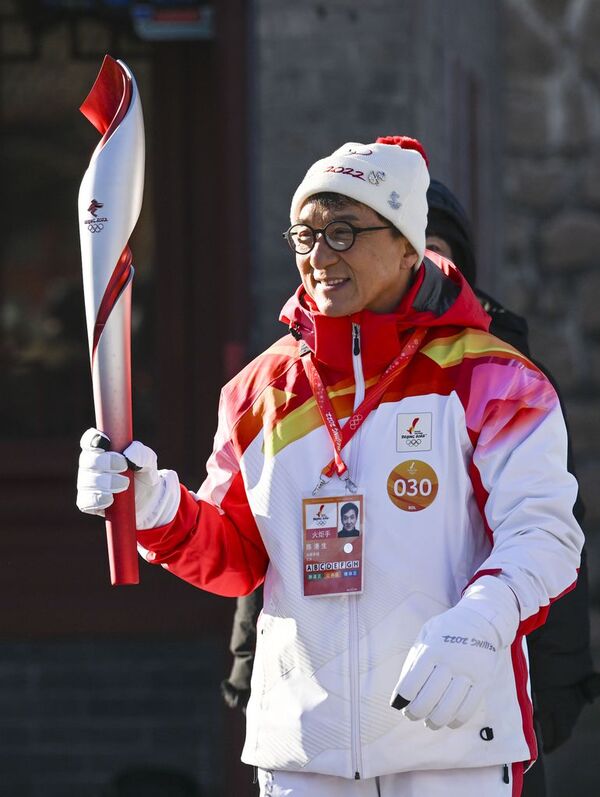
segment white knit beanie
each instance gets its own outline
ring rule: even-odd
[[[290,217],[292,224],[296,223],[302,206],[309,197],[322,192],[338,193],[360,202],[371,208],[388,220],[408,239],[418,253],[420,263],[424,255],[428,208],[426,194],[429,183],[428,165],[425,153],[420,143],[408,137],[395,136],[377,139],[373,144],[346,143],[328,157],[318,161],[311,166],[292,198]]]

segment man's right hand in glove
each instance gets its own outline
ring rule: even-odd
[[[135,440],[122,454],[110,450],[110,440],[102,431],[92,428],[86,431],[80,440],[81,450],[77,483],[77,507],[85,513],[104,516],[106,509],[114,502],[114,495],[126,490],[129,485],[129,478],[123,474],[129,469],[134,470],[134,478],[136,513],[136,525],[138,530],[161,527],[173,519],[179,506],[180,492],[178,477],[174,471],[157,469],[157,456],[153,450]]]

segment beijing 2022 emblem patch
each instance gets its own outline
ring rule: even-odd
[[[412,413],[405,413],[397,415],[396,434],[396,450],[399,452],[409,452],[413,453],[432,450],[432,413],[428,412],[421,413],[416,412]]]

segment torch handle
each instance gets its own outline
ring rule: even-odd
[[[122,474],[130,478],[130,486],[126,491],[115,495],[113,504],[106,511],[106,529],[111,585],[139,584],[139,575],[136,538],[135,497],[133,479],[133,471],[129,470]]]
[[[109,438],[112,451],[123,452],[133,440],[131,369],[131,291],[133,279],[133,269],[131,267],[127,283],[113,303],[111,312],[103,326],[92,363],[92,373],[96,426]],[[111,585],[139,584],[137,552],[134,484],[133,472],[130,468],[124,474],[130,478],[129,489],[114,496],[114,503],[106,510],[106,527]]]

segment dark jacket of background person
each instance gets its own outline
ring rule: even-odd
[[[600,676],[594,674],[590,646],[589,606],[587,568],[584,548],[577,586],[553,605],[545,625],[528,636],[532,688],[540,751],[538,762],[525,777],[523,797],[544,797],[546,793],[542,752],[549,753],[568,740],[585,702],[591,702],[600,691]],[[428,193],[429,215],[427,234],[444,239],[451,247],[454,261],[475,291],[483,307],[492,318],[490,332],[513,346],[535,362],[552,383],[557,392],[566,421],[565,407],[554,379],[542,365],[531,357],[528,340],[528,327],[525,319],[507,309],[487,294],[475,288],[476,266],[469,221],[460,203],[442,183],[433,179]],[[230,647],[234,660],[230,675],[222,684],[222,693],[228,705],[244,709],[248,701],[256,637],[256,621],[262,607],[262,588],[249,595],[237,600]],[[579,493],[573,511],[578,523],[582,523],[585,509]],[[568,470],[575,475],[575,468],[569,439]]]

